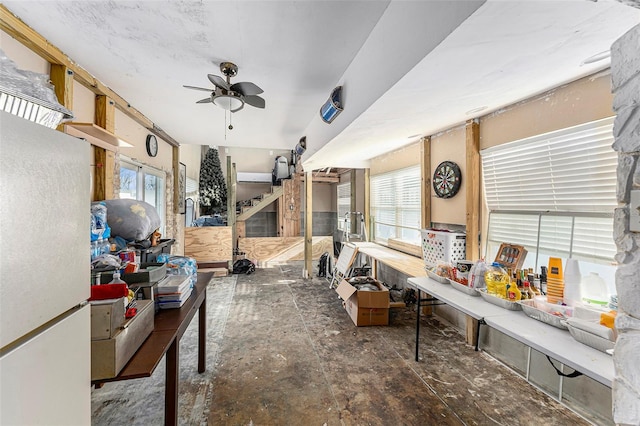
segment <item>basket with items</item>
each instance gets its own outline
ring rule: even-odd
[[[571,317],[573,310],[570,306],[554,304],[547,302],[546,296],[537,296],[529,300],[522,300],[518,302],[525,314],[532,318],[560,329],[567,330],[566,319]]]
[[[445,284],[449,283],[448,279],[451,277],[452,271],[452,264],[445,262],[439,262],[437,265],[431,268],[427,268],[426,270],[428,277],[440,283]]]
[[[617,333],[614,327],[614,323],[617,311],[613,310],[609,310],[595,309],[591,307],[575,306],[573,317],[567,319],[566,325],[573,338],[579,342],[603,352],[611,354],[617,337]]]
[[[465,260],[460,260],[456,261],[456,266],[452,269],[452,273],[449,281],[453,288],[466,294],[475,297],[479,296],[478,290],[485,287],[484,274],[487,267],[484,261],[481,259],[476,262]]]
[[[535,280],[532,270],[528,270],[526,275],[524,270],[520,270],[512,271],[508,269],[506,271],[499,263],[495,262],[488,266],[484,275],[487,288],[479,292],[481,296],[485,300],[500,307],[511,310],[521,310],[522,306],[516,302],[523,300],[532,299],[542,294]]]

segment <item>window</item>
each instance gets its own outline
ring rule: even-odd
[[[197,203],[198,197],[198,182],[194,179],[187,177],[186,180],[186,201],[185,224],[187,227],[191,226],[196,217],[195,216],[195,207]]]
[[[373,234],[376,241],[386,242],[390,238],[399,239],[412,244],[420,245],[421,207],[421,188],[420,165],[378,175],[371,178],[371,212],[373,223]]]
[[[345,216],[351,209],[351,182],[339,184],[337,186],[337,219],[338,229],[343,230],[344,232],[345,222]]]
[[[164,235],[166,222],[165,213],[165,173],[159,170],[130,161],[122,160],[120,163],[120,191],[119,195],[121,199],[135,199],[147,202],[155,207],[162,222],[160,232]]]
[[[485,197],[490,214],[487,242],[487,259],[493,259],[501,242],[524,245],[529,252],[525,261],[525,267],[538,268],[547,265],[548,257],[573,258],[592,264],[612,265],[616,250],[613,238],[613,210],[617,207],[616,192],[616,181],[617,154],[611,148],[613,141],[613,117],[486,149],[481,151]]]

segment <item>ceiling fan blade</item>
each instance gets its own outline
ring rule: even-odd
[[[221,77],[216,75],[210,74],[208,74],[208,77],[211,82],[216,86],[220,88],[225,90],[229,90],[229,84]]]
[[[246,103],[254,107],[259,108],[265,108],[265,101],[262,97],[258,96],[244,96],[243,98],[245,102]]]
[[[239,93],[244,96],[258,95],[264,92],[262,89],[255,84],[251,82],[240,82],[234,84],[230,86],[230,90]]]
[[[211,92],[215,90],[211,88],[194,87],[196,86],[183,85],[184,88],[192,89],[197,90],[206,91]]]
[[[211,97],[207,97],[209,98],[205,98],[198,101],[195,103],[210,103],[212,102]]]

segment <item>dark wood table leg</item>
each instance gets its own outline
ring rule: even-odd
[[[207,315],[206,310],[207,301],[206,298],[206,289],[205,291],[205,295],[202,303],[199,309],[199,316],[198,323],[199,321],[198,346],[198,372],[203,373],[206,369],[206,326]]]
[[[178,390],[179,368],[179,339],[174,339],[169,348],[166,354],[166,373],[165,396],[165,425],[177,426],[178,422]]]

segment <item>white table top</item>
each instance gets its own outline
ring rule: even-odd
[[[612,356],[577,341],[572,337],[568,331],[557,328],[529,317],[523,311],[510,311],[504,310],[502,315],[484,317],[486,324],[557,360],[571,368],[575,369],[605,385],[611,388],[614,375],[614,368]]]
[[[607,354],[576,341],[567,330],[562,330],[529,317],[523,311],[511,311],[489,303],[478,297],[470,296],[455,289],[451,285],[440,283],[427,277],[408,278],[408,284],[425,292],[472,317],[478,320],[483,319],[487,325],[555,359],[571,368],[575,369],[605,385],[611,388],[614,375],[613,358]]]
[[[425,292],[472,317],[477,320],[486,318],[487,316],[504,314],[506,310],[498,306],[488,303],[481,298],[468,295],[454,288],[449,284],[444,284],[427,277],[414,277],[408,279],[408,284]]]

